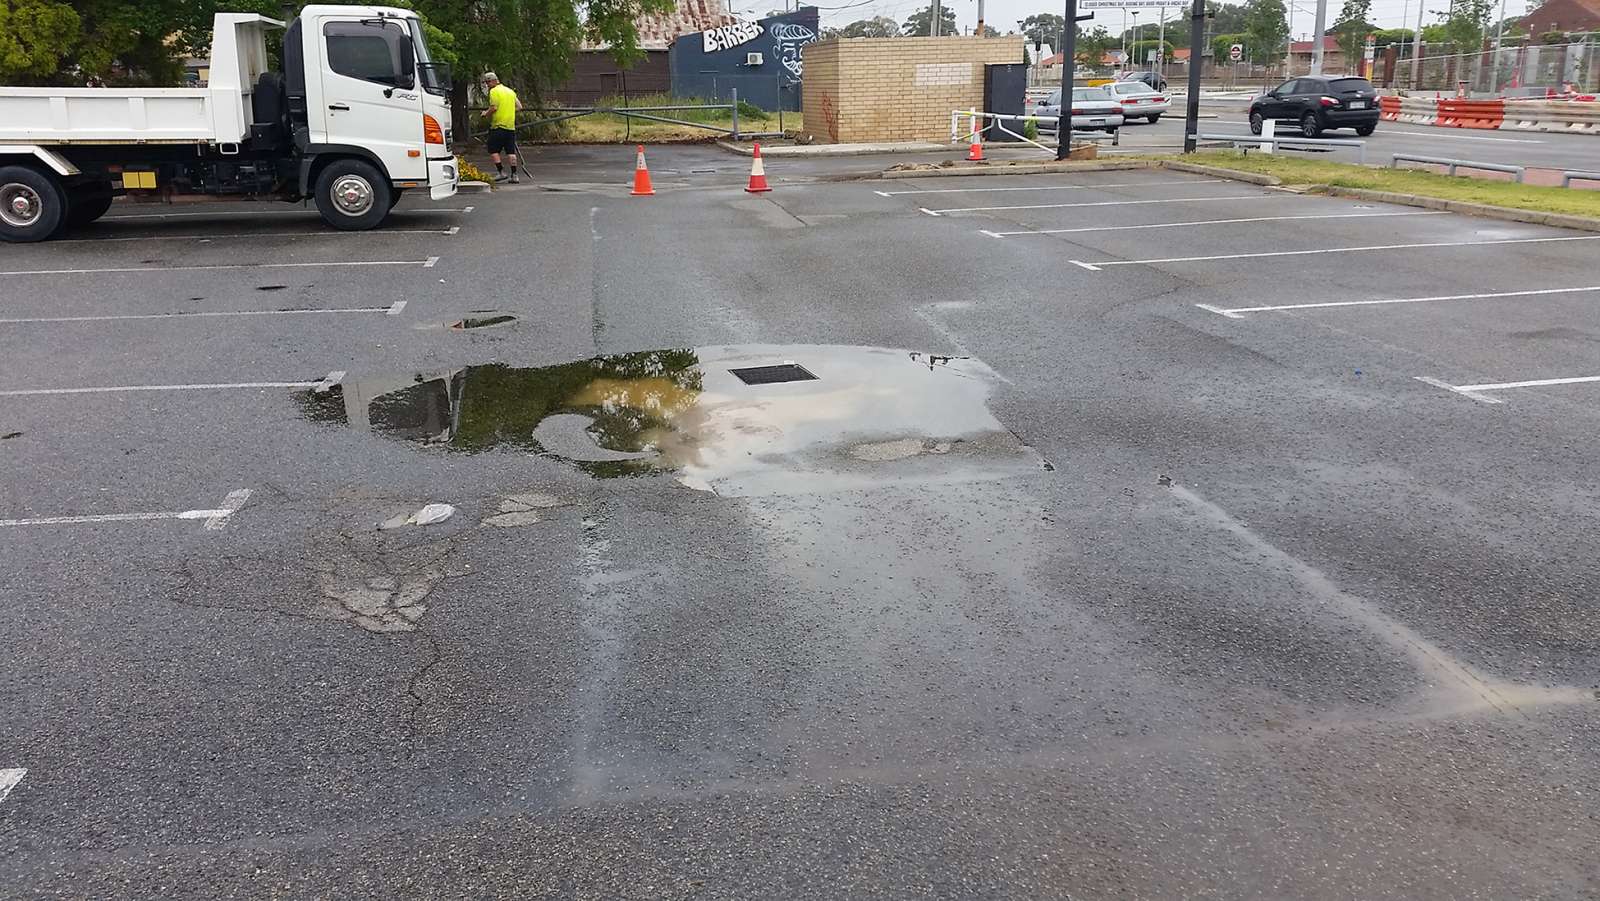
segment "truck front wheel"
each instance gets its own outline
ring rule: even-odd
[[[393,189],[379,171],[369,163],[356,159],[340,159],[332,162],[322,169],[316,181],[315,200],[320,213],[329,224],[340,230],[367,230],[376,227],[389,214]]]
[[[54,234],[63,223],[67,206],[66,196],[59,183],[53,176],[25,166],[0,166],[0,239],[8,242],[23,243],[42,241]]]

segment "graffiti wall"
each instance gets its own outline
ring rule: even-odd
[[[819,38],[819,15],[816,7],[803,7],[796,12],[679,36],[669,50],[673,93],[678,96],[729,99],[736,88],[740,99],[767,110],[798,110],[802,107],[803,47]]]

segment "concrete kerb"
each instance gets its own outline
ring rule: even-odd
[[[1600,232],[1600,218],[1596,218],[1541,212],[1392,192],[1335,186],[1320,186],[1322,193],[1343,198],[1411,206],[1485,218],[1595,232]]]
[[[1493,219],[1595,232],[1600,232],[1600,218],[1548,213],[1394,192],[1325,185],[1306,186],[1306,191],[1351,199],[1402,205]],[[1282,184],[1281,180],[1271,176],[1164,159],[1156,164],[1164,168],[1228,179],[1264,186],[1275,187]]]
[[[951,145],[929,142],[895,142],[891,143],[786,145],[763,146],[763,157],[830,157],[896,153],[919,153],[952,152]],[[753,155],[753,145],[718,140],[715,145],[728,152],[748,157]]]
[[[1274,176],[1257,173],[1252,173],[1174,160],[1162,160],[1155,164],[1163,168],[1189,173],[1229,179],[1262,186],[1275,187],[1282,185],[1282,180]]]
[[[1096,161],[1069,161],[1042,163],[991,164],[984,166],[964,166],[936,167],[924,169],[888,170],[881,172],[878,177],[886,179],[937,177],[1022,175],[1107,171],[1160,168],[1160,162],[1147,160],[1116,160]]]

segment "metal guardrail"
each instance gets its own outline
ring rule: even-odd
[[[1004,123],[1008,121],[1032,121],[1036,124],[1047,122],[1059,125],[1059,117],[1036,115],[1020,115],[991,113],[973,110],[951,110],[951,143],[968,143],[981,133],[997,130],[1018,140],[1053,154],[1057,149],[1029,138],[1006,127]],[[1120,146],[1120,127],[1107,134],[1073,129],[1072,140],[1099,142],[1109,140],[1113,146]],[[966,132],[959,132],[959,119],[964,117],[970,121]],[[976,123],[979,118],[990,120],[980,128]]]
[[[1487,163],[1455,159],[1396,153],[1392,155],[1390,168],[1397,168],[1400,161],[1404,161],[1446,166],[1448,175],[1454,176],[1458,168],[1463,168],[1510,173],[1514,176],[1514,181],[1520,184],[1523,180],[1525,168],[1521,166]]]
[[[1600,182],[1600,172],[1592,172],[1576,170],[1569,170],[1562,173],[1562,187],[1570,187],[1572,181],[1591,181]]]
[[[1230,142],[1236,146],[1263,146],[1270,145],[1274,151],[1279,147],[1345,147],[1357,149],[1358,163],[1365,163],[1365,141],[1348,139],[1299,138],[1284,136],[1197,134],[1189,136],[1196,141]]]
[[[732,88],[730,92],[730,102],[724,104],[647,106],[631,107],[554,107],[543,110],[547,115],[536,120],[517,123],[516,130],[528,129],[594,114],[611,114],[620,116],[627,120],[639,119],[703,129],[728,135],[735,141],[740,140],[738,105],[738,88]],[[664,112],[705,111],[709,110],[728,111],[731,116],[731,127],[726,127],[657,115]],[[480,139],[488,134],[486,130],[481,132],[474,132],[472,136]],[[769,133],[753,135],[745,132],[744,137],[763,137]]]

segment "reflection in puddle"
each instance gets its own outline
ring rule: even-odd
[[[672,471],[684,485],[731,495],[785,494],[908,481],[968,481],[1049,467],[989,413],[986,401],[995,375],[980,361],[885,349],[829,346],[738,346],[650,351],[529,369],[496,364],[390,378],[347,379],[331,390],[298,394],[304,415],[312,421],[339,423],[454,451],[478,452],[499,448],[524,449],[569,463],[599,478]],[[747,385],[729,370],[797,363],[817,377],[804,381]]]

